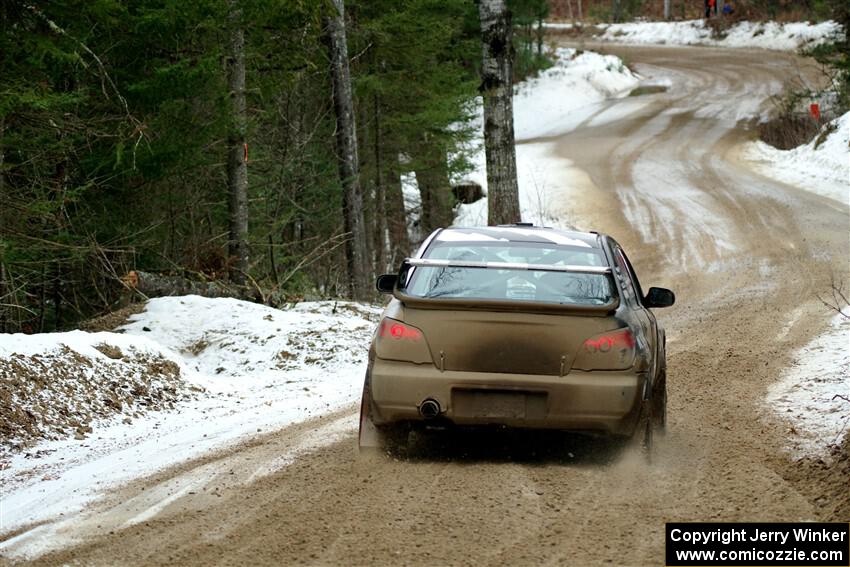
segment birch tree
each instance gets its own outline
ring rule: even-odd
[[[488,190],[488,223],[492,225],[513,223],[521,220],[516,172],[512,98],[512,62],[511,17],[504,0],[480,0],[479,8],[482,42],[481,92],[484,100],[484,135]]]
[[[343,0],[332,0],[331,16],[325,19],[331,54],[331,69],[333,88],[333,100],[336,117],[336,147],[339,175],[343,190],[343,211],[344,229],[348,236],[346,243],[346,258],[349,288],[353,298],[359,300],[367,298],[369,294],[368,278],[370,261],[367,246],[367,236],[363,212],[363,200],[359,177],[359,166],[356,127],[351,85]]]
[[[246,111],[245,44],[240,0],[228,0],[228,20],[230,31],[227,66],[227,80],[231,103],[232,121],[228,137],[227,178],[229,201],[229,234],[230,280],[238,284],[244,284],[249,265],[249,255],[247,242],[248,232],[248,205],[247,150],[246,141],[247,119]]]

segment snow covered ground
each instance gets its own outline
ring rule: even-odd
[[[840,116],[823,129],[833,131],[823,139],[817,138],[809,143],[787,151],[775,148],[761,141],[752,142],[744,149],[744,156],[753,162],[753,167],[761,174],[830,198],[844,205],[850,205],[850,112]]]
[[[536,77],[515,87],[514,112],[518,180],[522,221],[564,228],[575,228],[578,222],[564,204],[571,202],[569,197],[577,185],[575,178],[584,174],[572,166],[570,161],[554,155],[553,146],[546,138],[559,136],[572,130],[593,117],[594,124],[616,120],[620,115],[616,113],[604,113],[597,115],[605,101],[626,96],[641,83],[641,78],[633,72],[616,56],[559,47],[555,52],[556,64]],[[483,114],[479,107],[476,126],[479,136],[473,143],[475,150],[472,159],[475,169],[463,178],[480,184],[486,193],[487,185],[485,159],[483,147]],[[456,214],[455,224],[459,226],[487,225],[487,201],[485,197],[474,203],[460,206]],[[644,104],[638,99],[634,104]]]
[[[837,314],[829,331],[817,337],[797,353],[795,365],[770,390],[766,401],[771,411],[790,422],[789,449],[798,455],[824,455],[831,444],[837,444],[850,427],[850,369],[850,320]],[[780,150],[760,141],[750,142],[744,149],[744,157],[751,161],[753,168],[763,175],[831,199],[845,208],[850,204],[850,112],[826,125],[823,131],[826,135],[791,150]],[[836,394],[847,399],[835,398]]]
[[[117,417],[129,420],[153,409],[166,409],[193,397],[199,389],[191,387],[183,378],[179,361],[155,342],[145,337],[133,337],[112,333],[74,332],[33,335],[0,335],[0,426],[3,442],[0,446],[0,464],[14,451],[23,449],[40,440],[57,440],[73,436],[82,441],[91,432],[92,424]]]
[[[526,142],[539,138],[557,136],[573,130],[595,110],[595,105],[601,101],[626,95],[639,84],[640,78],[629,69],[619,57],[569,48],[558,48],[555,52],[555,65],[541,72],[538,77],[528,79],[515,87],[514,106],[515,137],[519,143]]]
[[[61,333],[37,335],[0,335],[0,358],[15,356],[63,357],[77,362],[79,379],[109,365],[129,371],[128,377],[114,371],[104,379],[131,384],[134,373],[132,353],[144,353],[173,363],[187,388],[174,385],[177,390],[194,392],[190,399],[174,400],[173,409],[141,412],[130,406],[110,418],[93,418],[84,438],[67,437],[43,442],[3,459],[0,468],[0,532],[73,512],[117,484],[234,443],[256,433],[323,415],[355,401],[360,395],[367,357],[367,348],[380,308],[345,302],[305,302],[285,311],[232,299],[210,299],[188,296],[151,299],[145,312],[131,317],[131,322],[116,333]],[[125,360],[111,359],[91,346],[109,344],[125,353]]]
[[[821,455],[827,452],[830,444],[838,444],[843,434],[850,429],[850,358],[850,319],[836,314],[829,331],[815,338],[795,355],[795,363],[778,382],[771,387],[766,400],[771,411],[789,420],[792,427],[789,437],[790,448],[798,455]],[[836,398],[837,394],[847,399]]]
[[[629,44],[675,45],[700,45],[737,48],[756,48],[776,50],[793,50],[814,47],[840,31],[840,27],[836,22],[830,21],[813,24],[806,22],[779,23],[775,22],[739,22],[724,32],[721,37],[714,37],[712,28],[706,26],[704,19],[675,22],[638,22],[596,25],[602,32],[596,39]],[[570,29],[573,25],[560,23],[549,23],[545,26],[551,29]]]

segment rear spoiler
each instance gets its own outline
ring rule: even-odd
[[[609,274],[613,272],[610,267],[573,265],[532,264],[524,263],[498,262],[482,262],[455,260],[417,259],[406,259],[405,264],[415,267],[445,267],[499,269],[563,272],[598,274]]]
[[[410,295],[405,291],[409,273],[414,267],[455,267],[466,268],[524,270],[597,274],[612,277],[611,267],[590,266],[554,265],[501,262],[479,262],[456,260],[416,259],[406,259],[403,263],[392,295],[405,305],[413,308],[428,309],[489,310],[570,314],[592,316],[602,316],[612,313],[620,306],[620,298],[616,295],[608,303],[600,305],[566,304],[543,302],[464,298],[429,298]],[[616,291],[616,285],[611,287]]]

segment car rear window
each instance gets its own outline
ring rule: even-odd
[[[420,267],[415,268],[406,289],[408,294],[424,298],[466,298],[490,300],[527,301],[561,304],[604,305],[614,299],[610,276],[603,274],[539,270],[458,267]],[[606,262],[599,249],[575,246],[554,246],[550,244],[500,242],[483,244],[479,242],[435,242],[425,253],[424,258],[436,260],[456,260],[470,262],[489,262],[554,266],[606,267]]]

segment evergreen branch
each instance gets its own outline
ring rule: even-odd
[[[69,39],[77,45],[93,58],[100,70],[101,86],[102,93],[107,100],[109,99],[105,83],[109,85],[114,92],[120,103],[128,120],[134,126],[133,137],[138,133],[138,138],[133,148],[133,168],[135,171],[136,165],[136,151],[139,144],[144,135],[144,125],[137,119],[131,113],[127,102],[108,72],[100,57],[84,43],[69,33],[46,15],[38,8],[30,4],[24,4],[24,7],[44,22],[49,28],[53,32]]]

